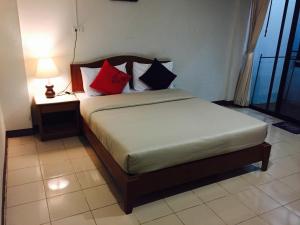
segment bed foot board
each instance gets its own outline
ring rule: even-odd
[[[264,147],[263,151],[262,149],[262,162],[261,169],[262,171],[266,171],[268,168],[269,160],[271,149],[271,145],[267,144]]]
[[[230,153],[183,164],[151,172],[138,175],[130,175],[126,174],[90,129],[83,119],[83,131],[85,135],[94,149],[98,156],[106,167],[116,183],[121,193],[123,202],[122,203],[123,209],[126,214],[132,213],[134,207],[141,196],[191,182],[239,168],[253,163],[262,161],[261,171],[266,171],[268,167],[271,145],[267,143],[264,143],[253,147]],[[196,174],[195,171],[199,171]]]

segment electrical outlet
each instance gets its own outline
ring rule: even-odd
[[[77,26],[73,26],[73,31],[76,32],[76,31],[79,32],[84,32],[84,26],[83,25],[79,25]]]

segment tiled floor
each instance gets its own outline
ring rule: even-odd
[[[115,190],[111,189],[110,179],[90,147],[83,143],[76,137],[46,142],[40,142],[36,137],[9,138],[7,184],[6,225],[136,225],[140,224],[151,225],[219,225],[229,224],[252,225],[300,225],[300,137],[270,125],[270,124],[279,120],[249,109],[234,109],[269,123],[269,134],[266,140],[273,145],[270,165],[267,172],[256,171],[238,176],[157,201],[136,207],[131,215],[125,215],[117,204],[118,198]]]

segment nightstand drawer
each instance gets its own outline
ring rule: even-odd
[[[40,112],[43,113],[61,112],[62,111],[71,111],[77,108],[79,104],[79,102],[70,102],[66,103],[62,103],[54,104],[42,105],[38,106],[40,107]]]

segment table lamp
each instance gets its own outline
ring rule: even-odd
[[[47,90],[46,90],[45,94],[47,98],[53,98],[55,97],[55,93],[53,89],[54,85],[50,83],[50,78],[58,76],[59,74],[58,70],[54,62],[51,58],[43,58],[38,60],[36,72],[36,77],[41,78],[47,78],[48,80],[48,82],[45,87],[46,87]]]

